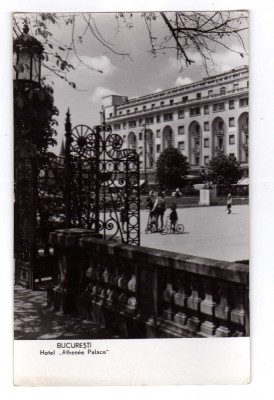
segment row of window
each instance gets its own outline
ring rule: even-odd
[[[154,116],[143,118],[138,119],[138,126],[143,126],[145,122],[148,126],[149,125],[154,123]],[[213,112],[219,112],[225,110],[225,102],[220,102],[222,103],[217,103],[213,104]],[[194,107],[190,109],[190,117],[198,116],[201,115],[201,107]],[[122,126],[125,130],[127,127],[127,122],[123,122],[123,124],[119,123],[115,123],[113,126],[113,130],[120,130]],[[173,112],[163,114],[163,121],[165,122],[173,120]],[[248,98],[240,99],[239,106],[244,107],[248,106]],[[178,111],[178,119],[182,119],[185,118],[185,111],[186,110],[182,109]],[[204,105],[203,110],[204,115],[208,115],[210,112],[209,105]],[[137,121],[133,120],[128,122],[128,127],[133,128],[137,126]],[[229,100],[229,108],[230,110],[235,108],[234,100]],[[161,115],[156,115],[156,123],[161,123]],[[231,120],[235,118],[230,118]],[[234,126],[233,124],[229,126]]]
[[[178,143],[178,148],[180,151],[184,151],[185,149],[185,141],[181,141],[179,142]],[[234,145],[235,143],[235,135],[229,135],[229,145]],[[210,140],[209,138],[205,138],[204,141],[204,148],[209,148],[210,146]],[[200,141],[195,139],[194,148],[195,149],[198,151],[200,150]],[[161,151],[161,144],[157,144],[156,147],[156,153],[160,153]],[[141,145],[139,148],[139,155],[143,155],[143,148]],[[223,146],[223,139],[222,138],[218,145],[221,149]],[[152,154],[153,154],[153,146],[150,146],[149,149],[149,153]]]
[[[198,166],[200,165],[200,156],[195,156],[194,159],[194,164]],[[210,158],[209,156],[204,156],[203,158],[204,162],[203,165],[205,165],[205,166],[209,164]],[[155,163],[154,162],[152,159],[149,159],[149,165],[148,163],[147,168],[153,168]],[[140,161],[140,168],[143,169],[143,161]],[[229,156],[231,156],[235,157],[235,155],[234,153],[230,153]]]
[[[168,103],[164,101],[162,101],[160,102],[160,106],[164,106],[170,104],[168,105],[173,105],[174,103],[174,99],[170,99]],[[226,87],[221,87],[219,93],[219,94],[226,94]],[[189,97],[187,96],[183,96],[181,99],[182,102],[185,103],[189,100]],[[212,89],[210,90],[208,90],[207,96],[210,97],[214,94],[218,94],[218,93],[214,93]],[[239,89],[239,85],[240,84],[237,83],[233,84],[233,91]],[[196,99],[202,99],[202,93],[200,92],[198,93],[196,93]],[[145,104],[142,108],[143,111],[147,110],[147,106]],[[134,107],[134,112],[138,112],[139,111],[138,107]],[[152,109],[156,108],[155,107],[155,103],[152,103],[151,106]],[[127,109],[127,114],[129,114],[131,113],[131,109]],[[120,111],[118,115],[122,115],[124,111]],[[248,80],[247,82],[247,88],[249,85]],[[112,117],[112,115],[109,116]]]
[[[229,145],[234,145],[235,143],[235,135],[229,135]],[[210,146],[210,138],[204,138],[204,148],[209,148]],[[178,141],[178,149],[181,150],[185,150],[185,143],[184,141],[180,141],[179,143]],[[199,140],[195,140],[194,147],[195,149],[199,150],[200,148],[200,142]],[[222,147],[223,143],[223,139],[220,140],[222,140],[222,144],[218,147]]]

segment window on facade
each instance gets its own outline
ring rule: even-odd
[[[218,141],[218,145],[221,150],[223,147],[223,138],[219,138]]]
[[[156,121],[158,124],[161,120],[161,117],[162,116],[158,115],[156,117]]]
[[[154,159],[150,158],[149,163],[149,167],[152,168],[153,168],[153,160]]]
[[[154,120],[154,118],[152,117],[147,117],[145,121],[146,121],[147,124],[153,124]]]
[[[174,100],[172,99],[170,99],[170,105],[173,105],[174,104]]]
[[[139,147],[139,155],[141,155],[142,157],[143,153],[143,147]]]
[[[249,81],[247,81],[247,88],[249,88]]]
[[[183,119],[185,117],[185,113],[184,110],[179,110],[178,113],[178,119]]]
[[[188,96],[183,96],[182,99],[183,104],[184,103],[188,101]]]
[[[191,108],[190,111],[190,115],[191,117],[194,116],[200,115],[200,107],[194,107],[196,108]]]
[[[157,144],[156,147],[156,152],[159,153],[160,153],[161,149],[161,145],[159,144]]]
[[[204,165],[208,165],[209,163],[209,156],[204,156]]]
[[[248,98],[242,98],[244,99],[240,99],[239,104],[240,107],[243,107],[248,106]]]
[[[229,100],[229,109],[234,109],[235,107],[234,100]]]
[[[178,129],[178,134],[181,135],[185,133],[184,126],[179,126]]]
[[[151,108],[154,108],[155,106],[154,102],[151,106]]]
[[[130,110],[127,110],[127,114],[130,114]]]
[[[143,169],[143,161],[140,161],[139,166],[140,164],[140,169]]]
[[[233,84],[233,90],[237,90],[239,88],[239,84],[237,83],[235,84]]]
[[[235,144],[235,136],[233,135],[229,135],[229,143],[230,145]]]
[[[221,87],[220,90],[220,94],[225,94],[226,92],[226,88],[225,87]]]
[[[143,119],[139,119],[138,122],[140,127],[142,125],[143,121]]]
[[[143,110],[146,110],[146,106],[143,106]]]
[[[216,103],[218,104],[213,104],[213,112],[220,111],[226,110],[225,109],[225,103]]]
[[[210,126],[209,121],[205,121],[204,124],[204,131],[209,131],[210,130]]]
[[[196,96],[197,99],[201,99],[201,93],[197,93]]]
[[[164,117],[164,121],[168,121],[173,120],[173,114],[171,113],[167,113],[162,117]]]
[[[230,158],[231,157],[235,157],[235,154],[233,153],[229,153]]]
[[[122,115],[122,111],[121,112],[120,110],[119,115]]]
[[[212,96],[213,92],[213,90],[209,90],[208,92],[208,96]]]
[[[199,165],[200,161],[200,158],[199,157],[195,157],[195,165]]]
[[[137,112],[138,112],[138,108],[135,108],[134,111]]]
[[[204,138],[204,147],[207,148],[209,147],[210,143],[210,139],[208,138]]]
[[[186,142],[182,141],[178,143],[178,148],[180,151],[185,150],[185,143]]]
[[[139,132],[139,140],[142,141],[143,139],[143,132]]]
[[[123,143],[127,142],[126,141],[126,135],[123,135]]]
[[[110,113],[109,116],[111,119],[113,114],[111,113]]]
[[[129,121],[129,126],[130,128],[135,127],[136,127],[136,121],[135,120],[133,121]]]
[[[162,131],[158,130],[156,132],[156,137],[159,138],[161,137],[161,132]]]
[[[116,123],[118,124],[114,124],[114,130],[120,130],[121,128],[120,123]]]
[[[234,127],[235,125],[235,121],[234,117],[230,117],[232,118],[229,118],[229,127]]]
[[[127,126],[127,122],[123,122],[123,128],[124,130]]]
[[[205,115],[209,114],[209,105],[204,105],[204,113]]]
[[[165,102],[164,104],[164,101],[161,101],[160,105],[163,106],[164,106]]]

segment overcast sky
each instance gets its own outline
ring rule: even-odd
[[[131,98],[140,96],[202,79],[207,75],[201,64],[201,60],[193,53],[195,64],[181,70],[181,65],[177,62],[175,49],[153,58],[150,53],[150,44],[147,30],[141,14],[135,13],[133,19],[133,29],[128,29],[120,21],[120,29],[117,33],[117,24],[114,13],[96,13],[94,18],[99,31],[103,38],[110,43],[115,51],[129,53],[131,58],[115,54],[97,40],[91,33],[87,33],[82,43],[76,40],[77,51],[85,63],[96,69],[103,70],[102,74],[79,64],[72,51],[70,61],[73,65],[78,67],[70,73],[69,80],[75,82],[79,90],[75,90],[62,80],[48,74],[49,82],[53,82],[55,104],[59,110],[58,124],[58,145],[54,151],[58,153],[64,132],[65,112],[70,108],[73,126],[80,124],[86,124],[92,127],[100,122],[99,114],[102,97],[111,94],[125,95]],[[230,52],[223,48],[217,48],[214,57],[216,65],[215,72],[220,73],[239,66],[248,64],[248,57],[241,58],[238,54]],[[51,25],[50,29],[55,39],[62,44],[70,44],[71,30],[61,20],[58,26]],[[154,36],[158,37],[167,33],[167,27],[160,16],[154,26]],[[82,16],[78,16],[76,25],[75,38],[82,35],[86,25]],[[232,43],[233,48],[239,49],[239,43]],[[243,36],[247,46],[247,31]]]

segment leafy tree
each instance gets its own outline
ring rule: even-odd
[[[189,165],[187,161],[187,157],[181,154],[179,150],[173,147],[168,147],[161,153],[157,161],[156,167],[157,169],[157,176],[159,184],[165,187],[170,188],[174,188],[182,186],[183,182],[183,179],[187,173],[189,169]]]
[[[14,120],[15,142],[15,146],[19,148],[24,148],[24,142],[28,148],[30,143],[36,151],[41,154],[45,154],[49,146],[53,146],[57,143],[54,137],[57,133],[55,129],[57,122],[54,118],[54,116],[58,115],[58,110],[54,105],[53,94],[53,90],[50,86],[40,87],[32,87],[31,85],[22,87],[21,82],[14,82]]]
[[[221,154],[211,159],[207,168],[205,179],[207,181],[219,185],[227,187],[238,182],[238,181],[242,176],[242,172],[240,168],[240,165],[235,156],[230,156]]]
[[[208,74],[214,71],[214,53],[223,47],[237,54],[241,57],[247,54],[242,36],[243,32],[248,29],[248,13],[243,11],[220,11],[216,12],[155,12],[133,13],[113,13],[116,23],[116,34],[120,32],[124,26],[127,29],[135,29],[135,17],[139,14],[143,18],[144,26],[147,30],[150,42],[150,53],[154,58],[159,54],[165,54],[170,51],[175,53],[182,66],[189,66],[195,62],[193,54],[198,54]],[[123,57],[131,57],[130,53],[117,49],[117,43],[113,44],[109,43],[103,36],[96,20],[96,13],[31,13],[27,14],[14,14],[14,37],[21,37],[23,21],[27,21],[29,25],[31,34],[41,41],[45,49],[43,60],[43,67],[66,82],[76,89],[76,84],[68,79],[68,73],[77,67],[70,61],[72,54],[76,59],[78,64],[81,63],[91,70],[103,73],[101,70],[97,70],[85,62],[79,54],[79,45],[91,35],[108,50]],[[61,43],[57,41],[53,32],[56,27],[69,29],[69,35],[66,43]],[[79,35],[78,25],[84,26],[82,31]],[[239,43],[239,47],[235,47],[235,43]],[[159,31],[161,25],[160,33],[154,33]]]

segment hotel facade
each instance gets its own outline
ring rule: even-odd
[[[156,162],[162,151],[170,145],[179,149],[188,159],[190,166],[190,174],[198,175],[202,167],[206,167],[211,158],[219,154],[234,155],[241,164],[245,174],[248,175],[248,107],[249,75],[248,66],[243,66],[212,77],[203,79],[197,82],[132,99],[125,96],[111,95],[103,98],[103,107],[105,111],[105,121],[112,126],[112,130],[123,138],[123,147],[135,149],[140,154],[140,170],[141,178],[146,180],[148,184],[154,184],[156,180]]]

